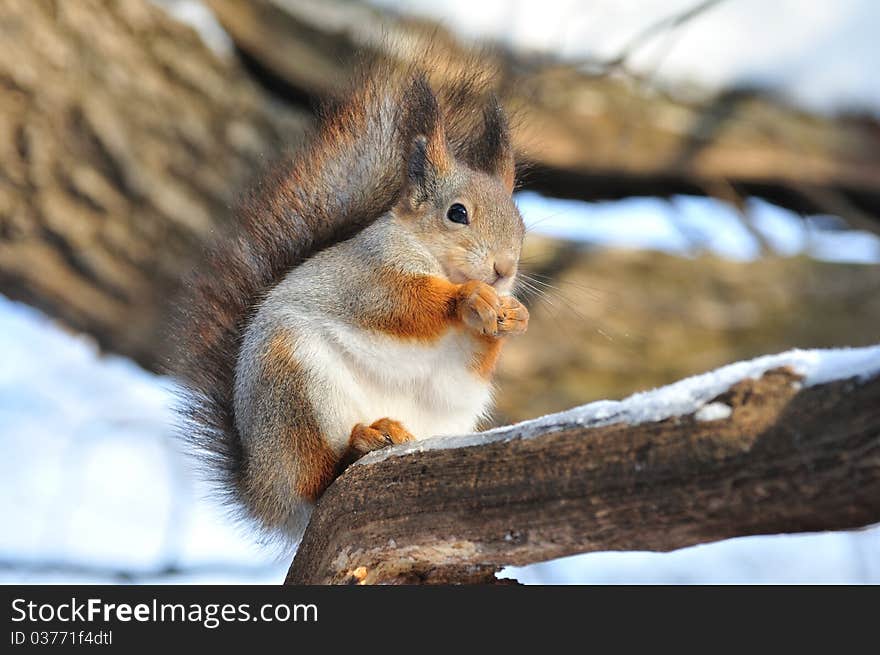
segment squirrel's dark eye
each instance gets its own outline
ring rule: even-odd
[[[448,220],[458,224],[467,225],[469,224],[469,219],[467,210],[461,203],[454,203],[449,208],[446,215]]]

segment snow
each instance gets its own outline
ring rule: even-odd
[[[637,552],[600,552],[574,556],[522,567],[507,567],[500,572],[499,577],[513,578],[525,584],[570,584],[572,580],[587,581],[592,584],[739,584],[743,583],[782,584],[852,584],[880,582],[880,528],[858,531],[744,537],[690,547],[667,553]]]
[[[596,427],[620,423],[635,425],[664,420],[671,417],[689,415],[705,410],[710,401],[744,379],[757,379],[770,370],[787,366],[804,378],[798,384],[810,386],[851,378],[861,381],[880,374],[880,345],[867,347],[820,350],[795,350],[736,363],[656,389],[635,394],[621,401],[602,400],[561,412],[476,434],[438,436],[373,452],[358,460],[357,465],[366,465],[409,453],[438,449],[474,446],[493,442],[532,438],[551,432],[576,427]],[[719,420],[720,409],[708,409],[710,417],[703,420]]]
[[[600,246],[636,249],[650,249],[690,257],[703,251],[737,261],[752,261],[762,255],[757,238],[744,227],[742,219],[731,206],[710,198],[689,196],[675,196],[669,201],[656,198],[630,198],[618,201],[588,203],[583,201],[548,198],[534,192],[523,191],[516,194],[516,201],[530,232]],[[872,264],[880,263],[880,236],[866,231],[842,229],[846,226],[838,217],[816,216],[806,222],[795,213],[753,197],[746,202],[745,216],[777,255],[784,256],[806,255],[816,259],[841,263]]]
[[[217,55],[221,57],[231,57],[235,51],[235,47],[231,38],[219,22],[214,14],[202,0],[153,0],[153,2],[164,9],[175,19],[190,26],[196,31],[207,46]]]
[[[732,409],[730,406],[720,402],[712,402],[700,408],[694,413],[694,417],[697,421],[704,422],[708,422],[722,420],[729,418],[732,414]]]
[[[172,438],[173,385],[168,379],[153,375],[124,358],[100,355],[90,338],[66,333],[34,309],[0,298],[0,440],[3,456],[0,460],[0,512],[4,526],[15,526],[0,532],[0,562],[74,562],[80,565],[148,572],[162,567],[202,568],[207,572],[191,581],[236,580],[224,570],[247,569],[247,581],[277,581],[283,577],[283,567],[270,554],[260,553],[249,536],[226,519],[225,509],[207,499],[208,491]],[[0,575],[0,580],[26,580],[9,573]]]

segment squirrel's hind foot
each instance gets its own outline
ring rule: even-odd
[[[412,441],[416,438],[398,421],[385,417],[374,422],[369,426],[359,423],[352,428],[347,449],[342,457],[340,471],[361,457],[371,451],[387,447],[394,444]]]

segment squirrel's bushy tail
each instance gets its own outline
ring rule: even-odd
[[[218,240],[189,281],[175,325],[178,352],[172,370],[184,385],[181,407],[183,435],[198,451],[227,494],[235,499],[247,465],[233,415],[234,375],[241,337],[256,304],[288,271],[318,251],[355,234],[391,208],[404,187],[408,155],[416,135],[431,133],[441,123],[451,148],[457,157],[479,166],[481,136],[470,137],[476,124],[493,115],[481,82],[486,75],[454,75],[432,89],[425,67],[419,65],[403,70],[367,65],[342,100],[326,107],[320,112],[314,137],[291,158],[277,165],[241,202],[233,232]]]

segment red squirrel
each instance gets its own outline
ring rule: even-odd
[[[423,67],[366,73],[340,101],[322,111],[312,141],[271,172],[244,200],[237,215],[236,233],[217,242],[191,280],[179,331],[182,345],[177,372],[184,384],[183,430],[207,455],[227,494],[266,530],[298,542],[317,498],[348,464],[372,450],[433,435],[470,432],[491,408],[491,379],[504,339],[527,330],[528,309],[512,295],[525,227],[513,199],[515,164],[507,117],[493,93],[483,91],[470,75],[433,87]]]

